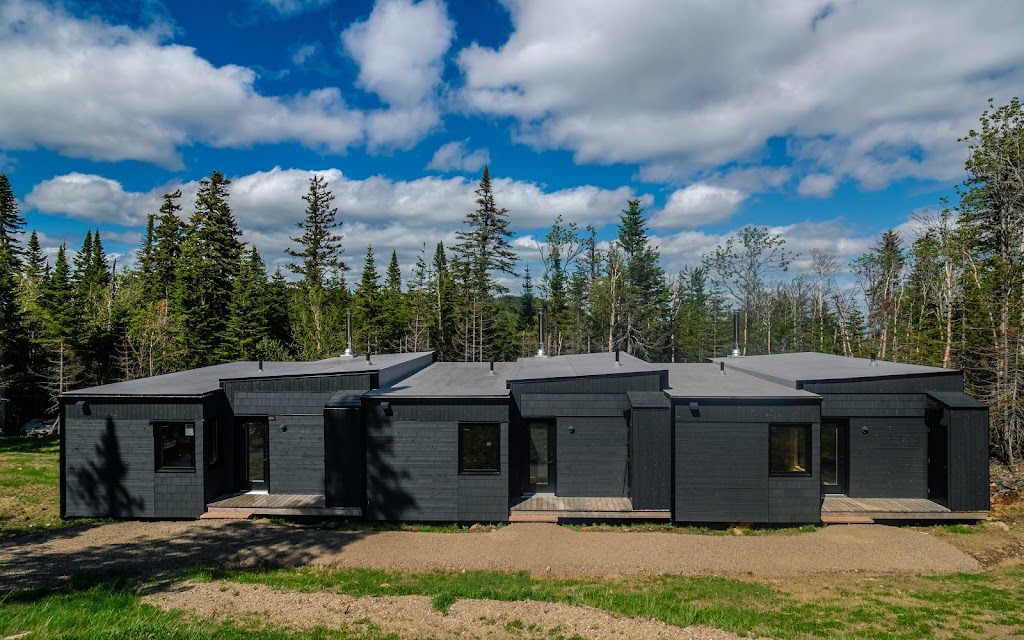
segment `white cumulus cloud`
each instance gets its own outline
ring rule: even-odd
[[[651,226],[655,228],[667,228],[688,229],[726,221],[732,216],[747,197],[746,193],[737,189],[711,185],[704,183],[696,183],[675,191],[669,197],[664,208],[657,212],[651,219]]]
[[[837,185],[837,180],[834,176],[827,174],[811,174],[804,177],[797,186],[797,190],[800,195],[817,198],[826,198],[830,196]]]
[[[441,171],[475,172],[479,171],[490,162],[489,152],[483,148],[471,150],[467,148],[468,139],[446,143],[437,149],[426,168]]]
[[[454,36],[454,23],[449,19],[445,5],[437,0],[425,0],[415,3],[410,0],[379,0],[366,20],[353,23],[341,35],[344,48],[359,66],[358,86],[377,95],[389,108],[369,115],[368,135],[371,146],[393,146],[404,149],[410,147],[440,122],[440,113],[436,103],[436,96],[444,66],[444,58]]]
[[[134,159],[170,167],[180,166],[179,147],[197,142],[224,147],[242,147],[262,142],[298,142],[315,149],[341,152],[364,138],[363,116],[348,108],[338,88],[324,88],[290,96],[263,96],[254,87],[256,73],[248,67],[230,64],[217,67],[198,55],[193,48],[168,43],[161,29],[136,30],[91,19],[76,19],[61,8],[31,0],[11,0],[0,5],[0,146],[10,149],[48,148],[69,156],[108,161]]]
[[[964,149],[955,140],[974,124],[989,95],[1005,102],[1024,85],[1024,38],[1020,37],[1024,3],[1003,3],[982,8],[973,3],[937,3],[921,0],[892,3],[840,0],[827,4],[792,1],[765,3],[642,0],[594,3],[587,0],[519,0],[507,3],[514,29],[506,42],[495,48],[474,44],[460,51],[458,60],[466,79],[460,96],[468,112],[514,118],[520,139],[537,147],[572,150],[578,162],[639,162],[652,175],[680,175],[689,182],[726,164],[750,162],[763,155],[771,138],[788,139],[792,158],[811,166],[810,171],[854,178],[869,189],[908,177],[948,180],[962,172]]]

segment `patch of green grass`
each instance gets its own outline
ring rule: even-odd
[[[82,519],[64,520],[60,519],[59,468],[59,440],[54,437],[41,438],[31,437],[0,437],[0,540],[22,535],[56,530],[79,525],[100,522],[94,519]]]
[[[943,530],[949,533],[960,534],[971,534],[975,533],[975,528],[969,525],[959,524],[947,524],[942,526]]]
[[[563,579],[534,578],[525,572],[406,573],[356,569],[305,568],[263,571],[192,569],[190,577],[203,580],[230,580],[304,592],[325,591],[355,596],[402,595],[431,596],[434,608],[445,614],[459,598],[504,601],[532,600],[590,606],[621,615],[657,619],[676,626],[702,624],[746,635],[780,638],[875,638],[924,639],[938,636],[980,638],[1011,634],[1021,627],[1020,611],[1024,610],[1024,581],[1020,572],[939,576],[885,576],[868,580],[847,580],[822,586],[821,579],[795,579],[776,583],[709,577],[663,576],[606,580],[593,578]]]
[[[357,640],[383,640],[388,637],[375,632],[318,629],[294,631],[261,625],[257,626],[239,621],[216,623],[206,620],[193,620],[173,612],[167,612],[140,603],[135,579],[130,575],[118,573],[98,574],[83,573],[73,576],[61,588],[49,589],[40,588],[16,592],[0,598],[0,638],[28,632],[27,638],[99,638],[103,639],[134,638],[273,640],[300,638]]]

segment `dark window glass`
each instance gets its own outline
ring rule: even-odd
[[[195,423],[155,423],[156,445],[156,469],[195,469]]]
[[[213,466],[217,464],[221,461],[223,441],[222,428],[222,419],[220,418],[204,421],[205,445],[205,453],[208,466]]]
[[[811,475],[810,450],[811,429],[810,425],[770,425],[770,475]]]
[[[827,422],[823,421],[821,425],[820,438],[821,442],[820,451],[820,471],[822,484],[831,486],[838,485],[838,463],[839,453],[838,424],[834,422]]]
[[[459,473],[467,472],[486,473],[500,473],[500,424],[459,424]]]

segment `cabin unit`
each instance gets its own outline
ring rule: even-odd
[[[988,510],[988,407],[965,395],[961,372],[813,353],[724,358],[704,363],[649,363],[626,354],[606,353],[526,358],[513,362],[435,362],[431,352],[332,358],[314,363],[234,363],[69,392],[62,397],[62,512],[65,516],[172,518],[265,515],[333,516],[385,521],[478,522],[642,519],[692,523],[746,523],[779,524],[985,518]]]

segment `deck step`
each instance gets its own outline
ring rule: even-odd
[[[525,513],[512,511],[509,520],[511,522],[558,523],[558,518],[557,514],[549,513]]]
[[[200,519],[234,519],[239,520],[252,518],[254,511],[250,509],[239,509],[235,508],[227,509],[215,509],[208,509],[204,514],[200,515]]]
[[[854,514],[823,514],[820,521],[825,524],[874,524],[875,520],[869,516]]]

